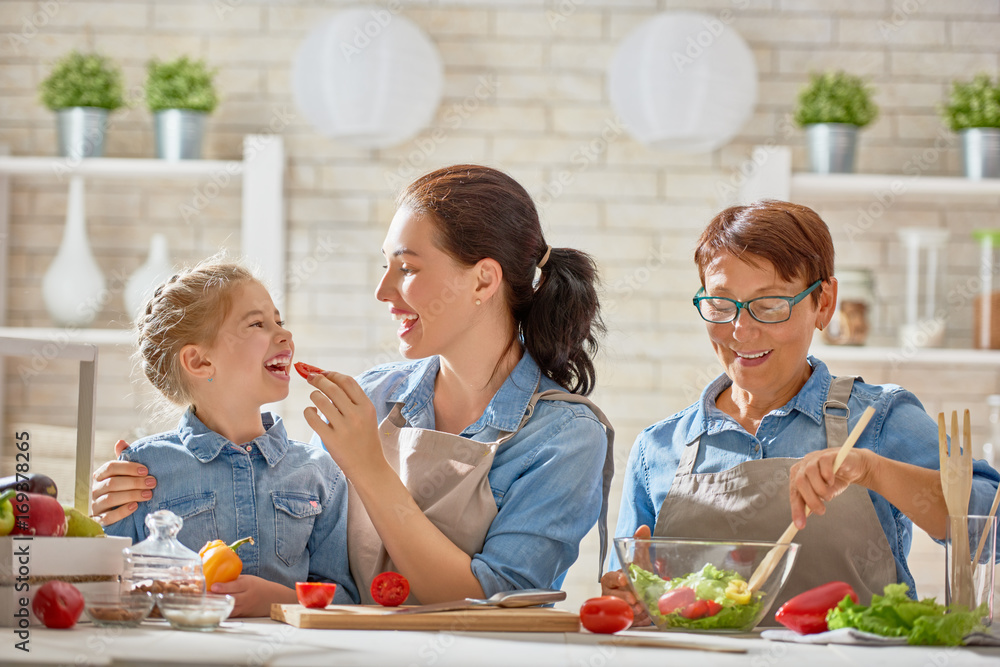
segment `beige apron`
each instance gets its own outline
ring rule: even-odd
[[[614,430],[602,411],[585,397],[556,389],[533,393],[519,427],[494,442],[479,442],[456,435],[432,430],[408,427],[401,412],[402,404],[398,402],[378,427],[385,456],[427,518],[458,547],[471,556],[481,552],[488,531],[498,511],[487,477],[498,448],[521,430],[530,418],[538,400],[557,400],[587,405],[606,428],[608,444],[602,479],[603,500],[598,524],[601,541],[601,565],[607,550],[607,530],[608,498],[613,468],[613,448]],[[354,487],[349,482],[348,517],[348,553],[352,575],[359,588],[362,603],[371,604],[370,585],[375,576],[395,568]],[[406,602],[414,604],[419,602],[412,594]]]
[[[685,447],[672,485],[659,511],[653,535],[694,539],[775,541],[790,524],[791,512],[788,494],[789,470],[797,458],[777,458],[747,461],[727,470],[716,473],[693,474],[700,438]],[[800,547],[788,581],[772,607],[775,611],[783,602],[797,594],[833,580],[845,581],[853,586],[863,604],[869,604],[873,593],[882,594],[884,586],[897,581],[894,557],[867,490],[859,485],[852,485],[827,505],[825,515],[812,515],[794,540]],[[853,377],[836,377],[833,381],[823,408],[828,447],[840,447],[847,438],[847,403],[854,381]],[[773,614],[768,614],[761,625],[774,625]],[[844,414],[832,413],[830,407]]]

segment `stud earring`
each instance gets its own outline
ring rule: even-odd
[[[481,305],[481,301],[480,299],[476,299],[474,304],[478,306]]]
[[[208,378],[208,382],[212,382],[213,380],[213,378]]]

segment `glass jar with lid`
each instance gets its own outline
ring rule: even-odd
[[[185,593],[194,595],[205,594],[205,583],[201,560],[198,554],[184,546],[176,537],[182,526],[183,519],[168,510],[160,510],[147,515],[144,521],[151,535],[145,540],[123,550],[125,565],[122,577],[122,592],[147,592],[154,595],[161,593]]]
[[[869,269],[844,269],[836,273],[838,288],[837,303],[833,317],[828,326],[823,330],[822,336],[825,343],[833,345],[865,345],[871,328],[871,317],[875,302],[874,283],[872,273]]]
[[[974,230],[973,236],[980,246],[979,276],[981,285],[980,292],[973,305],[973,331],[974,347],[981,349],[1000,349],[1000,229]]]

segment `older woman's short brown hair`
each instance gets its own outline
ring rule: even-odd
[[[695,254],[701,282],[704,287],[706,267],[721,253],[729,253],[751,264],[756,264],[755,259],[760,258],[771,263],[782,280],[789,281],[804,278],[807,285],[819,280],[827,281],[834,273],[834,247],[828,227],[815,211],[805,206],[777,200],[761,200],[748,205],[730,207],[719,213],[708,225],[699,239]],[[811,295],[817,303],[821,292],[816,290]]]

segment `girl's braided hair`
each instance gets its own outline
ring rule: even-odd
[[[236,289],[249,283],[258,282],[249,269],[237,263],[211,258],[191,268],[174,275],[156,289],[136,320],[138,348],[135,356],[145,376],[158,391],[173,404],[184,406],[194,403],[191,392],[179,362],[179,353],[184,346],[190,344],[210,345],[214,340],[229,311]]]

